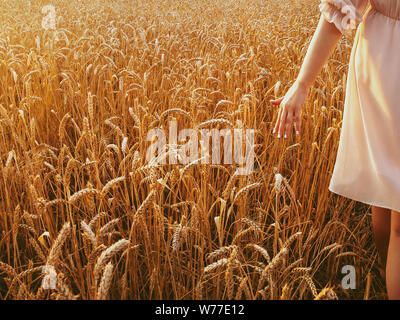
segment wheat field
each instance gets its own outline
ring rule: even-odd
[[[353,38],[348,36],[343,39],[313,86],[303,111],[302,134],[278,141],[272,134],[278,110],[268,102],[284,94],[296,77],[319,17],[318,1],[242,0],[92,0],[47,1],[1,0],[0,12],[0,299],[359,299],[386,299],[385,288],[377,268],[377,256],[371,232],[369,207],[331,193],[328,187],[336,156],[342,118],[347,68]],[[174,119],[182,128],[195,128],[199,126],[249,128],[256,130],[256,159],[253,174],[238,176],[233,165],[209,165],[194,163],[187,165],[150,165],[146,161],[146,134],[151,128],[167,126]],[[356,289],[344,290],[341,285],[344,265],[353,265],[357,271]],[[44,30],[42,8],[50,3],[56,9],[56,29]],[[57,278],[53,288],[45,289],[42,280],[52,275]]]

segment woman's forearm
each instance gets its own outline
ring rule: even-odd
[[[335,48],[342,35],[335,25],[325,20],[323,16],[321,16],[318,26],[314,34],[308,49],[297,79],[296,82],[301,85],[307,88],[310,87]]]

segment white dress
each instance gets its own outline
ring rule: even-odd
[[[349,64],[349,68],[342,126],[337,156],[329,187],[330,191],[357,201],[376,206],[390,209],[400,212],[400,0],[322,0],[320,6],[320,10],[327,21],[334,23],[339,30],[344,33],[358,26]],[[350,15],[352,23],[347,23]]]

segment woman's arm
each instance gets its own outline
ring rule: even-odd
[[[319,23],[310,44],[298,76],[298,82],[305,87],[309,87],[312,85],[320,71],[331,55],[342,35],[342,33],[336,28],[334,24],[328,22],[321,16]]]
[[[272,105],[280,105],[278,117],[273,133],[278,133],[278,139],[283,135],[286,139],[290,134],[291,128],[294,122],[296,129],[296,133],[299,134],[301,125],[301,112],[311,86],[324,65],[327,61],[343,34],[336,28],[334,24],[330,23],[321,15],[319,23],[308,49],[298,76],[295,82],[291,87],[283,98],[276,100],[271,100]]]

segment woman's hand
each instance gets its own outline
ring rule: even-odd
[[[278,133],[278,138],[284,135],[284,138],[289,138],[292,126],[295,124],[296,134],[300,134],[301,122],[301,117],[302,109],[308,94],[309,90],[309,86],[299,83],[301,82],[296,81],[287,92],[284,97],[276,100],[269,101],[274,105],[280,106],[277,121],[273,133],[274,134]]]
[[[274,130],[274,134],[278,133],[278,139],[283,135],[286,139],[290,134],[293,124],[295,124],[297,134],[300,134],[301,120],[301,114],[304,103],[309,91],[309,89],[323,66],[326,62],[339,41],[342,35],[333,23],[328,22],[322,14],[318,26],[314,34],[301,67],[295,83],[291,87],[284,97],[280,99],[271,101],[272,104],[280,106],[278,117]]]

